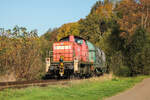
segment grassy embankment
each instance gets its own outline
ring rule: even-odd
[[[54,85],[46,87],[30,87],[22,89],[9,89],[2,91],[0,91],[0,100],[101,100],[107,97],[109,97],[127,89],[130,88],[135,85],[135,83],[142,81],[142,79],[146,78],[146,76],[138,76],[140,77],[128,78],[111,78],[113,79],[107,78],[96,78],[88,79],[80,81],[72,81],[65,85]]]

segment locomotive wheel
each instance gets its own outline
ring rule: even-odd
[[[95,76],[95,72],[93,70],[90,75],[90,77],[94,77]]]
[[[72,74],[71,76],[70,74],[70,79],[79,79],[79,75],[77,74]]]
[[[70,79],[75,79],[75,77],[72,73],[72,75],[70,75]]]

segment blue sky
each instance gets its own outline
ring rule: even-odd
[[[32,29],[36,29],[38,30],[38,34],[40,35],[47,31],[50,28],[60,27],[61,25],[65,23],[78,21],[81,18],[85,18],[85,16],[89,13],[91,8],[97,0],[0,0],[0,28],[11,29],[16,25],[26,27],[30,30]]]

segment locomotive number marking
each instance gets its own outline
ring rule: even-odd
[[[55,46],[54,48],[55,50],[58,49],[71,49],[71,46]]]

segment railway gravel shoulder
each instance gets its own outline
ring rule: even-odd
[[[0,90],[3,90],[9,88],[22,88],[32,86],[44,86],[51,85],[62,84],[66,84],[64,83],[71,81],[69,80],[39,80],[41,81],[36,80],[34,81],[23,81],[9,82],[0,82]]]

